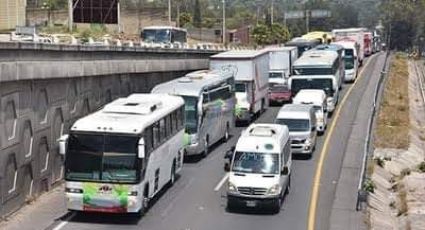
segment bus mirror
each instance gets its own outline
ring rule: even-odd
[[[142,159],[145,158],[145,145],[144,138],[142,138],[139,140],[138,147],[138,158]]]
[[[66,135],[62,135],[57,141],[59,146],[59,154],[64,155],[66,154],[66,149],[69,136],[67,133]]]
[[[281,172],[282,175],[288,175],[289,174],[289,170],[288,166],[284,166]]]

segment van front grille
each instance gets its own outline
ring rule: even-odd
[[[265,195],[267,191],[267,189],[265,188],[246,187],[239,187],[237,188],[240,193],[246,195]]]
[[[295,140],[297,139],[293,140],[295,139],[291,140],[291,143],[294,144],[303,144],[305,141],[305,139],[299,140]]]

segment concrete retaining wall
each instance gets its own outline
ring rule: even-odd
[[[56,139],[68,130],[72,123],[80,117],[94,111],[106,103],[116,98],[136,92],[148,92],[157,84],[181,76],[187,72],[208,67],[208,61],[209,53],[184,52],[176,51],[169,52],[161,51],[114,51],[110,53],[102,48],[92,48],[95,50],[85,50],[83,46],[67,52],[55,50],[56,47],[45,49],[40,47],[11,49],[10,44],[6,50],[4,44],[0,44],[0,218],[18,209],[28,200],[33,198],[50,189],[61,181],[63,174],[63,158],[59,155],[57,150]]]

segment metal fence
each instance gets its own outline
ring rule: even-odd
[[[366,140],[364,144],[363,155],[360,178],[358,186],[357,196],[356,209],[358,211],[362,210],[362,203],[367,201],[368,192],[364,188],[365,180],[367,179],[366,170],[368,162],[373,153],[374,148],[371,148],[372,131],[374,123],[375,118],[379,107],[378,100],[382,85],[384,81],[387,74],[388,66],[388,61],[390,54],[388,50],[385,55],[385,59],[383,67],[381,71],[379,80],[374,92],[374,96],[373,105],[371,109],[371,115],[368,121],[368,125],[366,137]]]

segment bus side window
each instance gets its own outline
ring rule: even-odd
[[[149,153],[152,151],[154,145],[153,140],[153,127],[151,126],[145,130],[144,138],[145,142],[145,149],[147,156],[146,158],[148,158]]]
[[[184,127],[184,107],[182,107],[178,109],[177,112],[178,128],[179,130]]]
[[[159,123],[160,127],[160,141],[161,143],[165,141],[167,137],[166,130],[165,118],[162,118]]]
[[[167,137],[169,137],[173,134],[172,129],[171,118],[171,114],[167,116],[165,121],[166,123],[166,133]]]
[[[153,147],[155,148],[159,145],[160,141],[160,131],[159,122],[156,122],[153,126]]]
[[[174,132],[177,132],[178,130],[178,118],[177,111],[174,111],[172,114],[172,120],[173,128]]]

